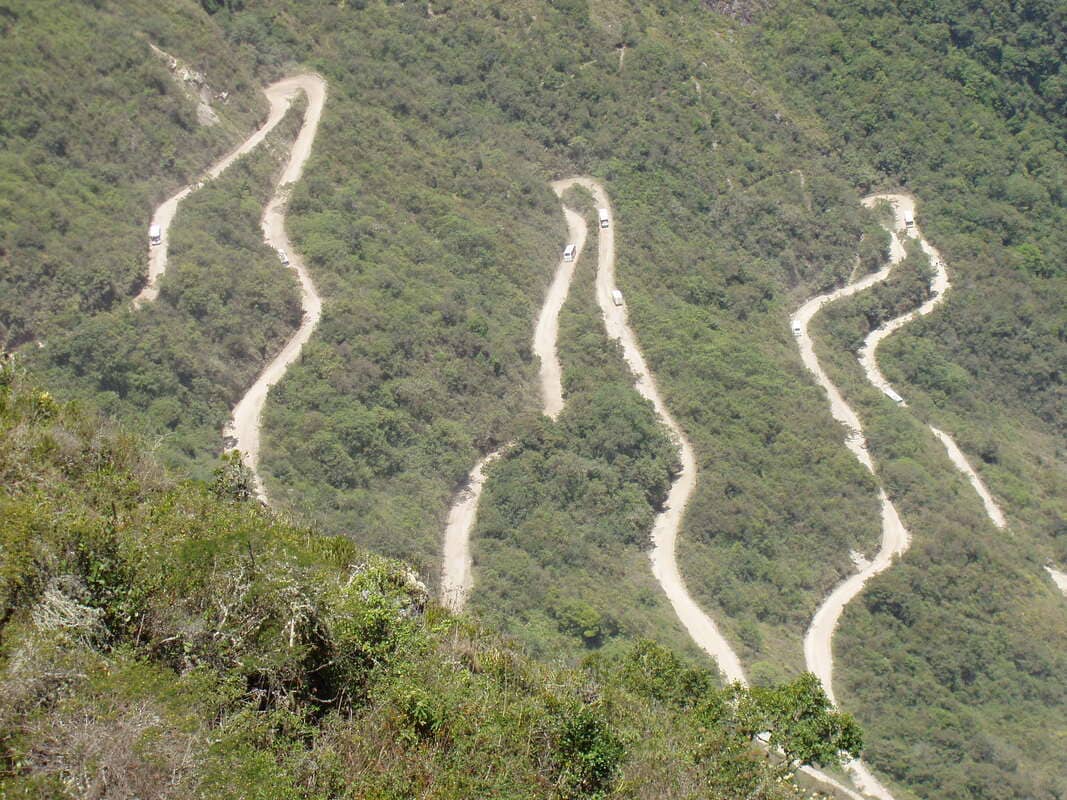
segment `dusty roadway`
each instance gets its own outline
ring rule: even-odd
[[[262,412],[269,388],[283,377],[288,368],[299,356],[321,317],[322,302],[299,253],[293,248],[285,230],[285,210],[291,185],[300,179],[304,165],[311,153],[326,96],[326,82],[317,74],[303,74],[278,81],[265,90],[273,112],[277,108],[283,116],[293,97],[302,91],[308,97],[308,105],[302,126],[292,147],[288,161],[275,187],[275,193],[265,208],[261,223],[266,243],[275,249],[286,251],[290,268],[295,272],[300,282],[303,319],[299,328],[257,378],[235,407],[226,434],[234,437],[245,464],[254,472],[257,495],[266,503],[267,496],[258,472]]]
[[[696,485],[696,463],[692,446],[662,400],[653,376],[644,359],[633,330],[629,327],[626,305],[615,306],[610,295],[615,288],[615,267],[614,236],[616,221],[607,192],[599,182],[587,177],[574,177],[558,183],[554,187],[559,193],[574,185],[581,185],[593,194],[597,207],[610,209],[611,226],[599,230],[598,267],[596,277],[596,297],[602,312],[608,337],[620,341],[625,359],[635,377],[637,391],[652,403],[658,415],[671,431],[680,449],[682,469],[673,482],[664,509],[655,519],[652,531],[653,548],[650,554],[653,572],[681,621],[695,642],[714,658],[726,680],[745,682],[745,675],[739,659],[710,617],[702,611],[689,594],[680,573],[676,558],[676,541],[687,504]]]
[[[576,177],[553,184],[558,194],[573,185],[581,185],[593,194],[597,207],[609,209],[610,226],[599,230],[598,269],[596,279],[596,294],[609,337],[620,341],[625,359],[635,377],[637,391],[652,403],[661,419],[671,431],[680,449],[682,471],[674,480],[663,511],[655,519],[652,531],[653,548],[650,554],[653,573],[694,642],[713,658],[726,681],[748,684],[739,658],[713,621],[693,600],[680,574],[676,556],[676,544],[687,504],[696,485],[696,462],[692,445],[665,405],[639,347],[636,335],[629,325],[626,305],[615,306],[610,295],[615,287],[614,233],[617,223],[607,192],[599,182],[587,177]],[[835,779],[813,767],[805,767],[800,770],[823,791],[830,789],[853,800],[864,800],[861,796]]]
[[[869,333],[858,353],[860,362],[870,383],[884,392],[895,391],[880,371],[877,361],[877,348],[883,340],[917,317],[928,314],[944,302],[951,284],[944,260],[938,251],[923,237],[917,224],[906,226],[906,219],[915,219],[914,199],[909,195],[900,193],[884,193],[870,196],[863,201],[869,206],[880,200],[891,202],[894,209],[894,225],[886,227],[893,240],[893,255],[889,267],[895,266],[905,255],[900,240],[900,231],[918,242],[935,270],[930,283],[931,297],[916,309],[891,320]],[[1008,525],[1005,516],[989,490],[964,455],[951,435],[929,424],[931,431],[944,447],[951,462],[967,479],[979,497],[990,520],[997,528],[1004,529]],[[906,402],[902,400],[899,405],[906,406]]]
[[[151,224],[160,226],[162,233],[161,245],[149,246],[147,283],[133,301],[136,306],[153,301],[158,297],[160,277],[166,272],[168,252],[168,233],[181,201],[198,189],[205,180],[217,178],[239,158],[257,147],[282,119],[289,106],[290,93],[279,97],[279,87],[294,80],[316,79],[322,81],[316,76],[306,75],[280,81],[263,90],[271,104],[267,120],[249,137],[207,170],[199,180],[183,188],[160,205],[152,215]]]
[[[245,463],[254,471],[257,495],[265,502],[267,498],[257,471],[260,441],[260,417],[269,387],[280,379],[306,343],[321,315],[321,300],[299,255],[292,247],[285,232],[285,205],[290,185],[300,178],[305,163],[310,155],[326,96],[326,83],[319,75],[303,74],[277,81],[263,91],[269,102],[269,114],[264,124],[236,148],[211,167],[200,180],[187,186],[161,204],[152,215],[152,223],[161,226],[162,243],[149,248],[148,282],[133,302],[138,307],[158,297],[160,279],[167,267],[169,230],[180,202],[201,186],[204,179],[217,178],[240,157],[259,145],[284,116],[295,96],[304,91],[309,101],[301,129],[291,149],[288,161],[276,184],[275,193],[266,207],[261,221],[265,242],[273,248],[285,250],[289,258],[289,267],[296,273],[301,285],[302,323],[296,332],[262,372],[237,405],[224,433],[233,437]]]
[[[540,363],[540,381],[544,415],[556,420],[564,405],[561,378],[562,369],[558,357],[557,347],[559,314],[566,299],[586,238],[586,225],[579,214],[564,208],[568,229],[568,242],[576,245],[574,261],[559,260],[553,280],[548,289],[534,331],[532,348]],[[473,584],[473,568],[470,550],[470,535],[477,517],[477,511],[486,477],[486,468],[500,457],[509,445],[505,445],[480,460],[469,474],[466,485],[456,494],[449,514],[444,534],[441,591],[442,602],[453,611],[459,612],[465,605]],[[562,194],[564,182],[557,182],[551,185],[558,195]]]
[[[877,478],[859,419],[819,365],[807,328],[812,317],[826,304],[861,291],[889,277],[891,270],[907,256],[901,235],[915,238],[935,269],[930,284],[932,297],[918,308],[885,323],[867,336],[858,354],[859,360],[870,383],[893,399],[900,397],[882,374],[877,363],[877,348],[884,339],[917,317],[929,313],[942,303],[951,285],[943,258],[921,235],[916,224],[906,225],[906,219],[914,219],[914,200],[909,194],[873,194],[863,201],[869,207],[880,201],[888,201],[894,209],[894,223],[887,227],[891,237],[890,259],[884,268],[832,292],[809,300],[793,316],[792,325],[803,362],[827,392],[833,417],[847,427],[846,445],[863,465]],[[834,632],[845,606],[860,593],[868,580],[891,566],[894,558],[906,551],[910,543],[910,535],[884,490],[879,487],[882,521],[882,542],[875,558],[836,587],[817,610],[805,638],[804,649],[807,667],[820,678],[829,696],[834,700],[832,640]],[[930,425],[930,429],[945,448],[952,463],[974,487],[991,521],[1000,529],[1006,526],[1004,515],[988,490],[949,434]],[[860,761],[847,765],[858,786],[865,792],[882,800],[892,800],[892,796]],[[901,398],[898,405],[907,406]]]
[[[834,632],[845,606],[858,594],[869,579],[891,566],[894,558],[906,551],[910,544],[910,535],[902,523],[895,507],[881,487],[879,493],[882,522],[882,537],[879,551],[873,559],[836,587],[818,608],[804,639],[804,654],[807,668],[820,679],[829,697],[836,703],[833,687],[833,665],[832,642]],[[859,418],[847,403],[822,368],[815,354],[808,328],[811,319],[824,305],[860,292],[888,278],[894,266],[903,259],[905,252],[900,240],[893,237],[890,261],[883,269],[865,276],[838,289],[807,301],[791,318],[791,327],[795,334],[803,363],[827,393],[832,416],[846,428],[846,446],[877,479]],[[893,800],[892,796],[859,760],[855,760],[847,766],[859,788],[865,793],[881,800]],[[865,203],[874,203],[874,198],[866,198]]]

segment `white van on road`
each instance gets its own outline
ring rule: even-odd
[[[162,238],[162,232],[160,224],[151,224],[149,231],[150,245],[157,245],[161,244]]]
[[[571,262],[575,260],[576,254],[576,244],[568,244],[565,248],[563,252],[563,260],[566,262]]]
[[[612,301],[615,306],[623,306],[623,296],[620,290],[614,289],[611,293],[611,297]]]
[[[609,215],[608,210],[604,208],[598,209],[599,226],[602,228],[609,228]]]

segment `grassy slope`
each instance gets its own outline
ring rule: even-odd
[[[0,777],[0,796],[60,800],[84,796],[256,798],[604,798],[724,798],[752,794],[772,800],[806,796],[776,778],[763,755],[749,746],[755,732],[779,728],[770,718],[732,712],[707,670],[688,667],[667,651],[643,643],[612,663],[603,659],[581,670],[544,666],[473,624],[426,605],[426,594],[406,566],[364,554],[346,541],[282,523],[237,493],[244,481],[237,466],[221,472],[213,487],[170,479],[142,449],[144,442],[35,388],[7,359],[0,367]]]

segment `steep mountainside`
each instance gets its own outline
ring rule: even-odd
[[[195,612],[158,629],[195,649],[190,660],[165,647],[152,681],[200,675],[201,620],[220,581],[242,598],[249,566],[277,535],[281,575],[308,566],[307,583],[269,583],[271,645],[239,665],[243,673],[303,680],[284,639],[302,625],[336,624],[334,597],[364,550],[407,561],[434,593],[447,510],[481,456],[515,442],[490,470],[473,536],[473,612],[539,654],[611,673],[644,637],[682,652],[692,646],[650,573],[647,534],[677,467],[666,432],[640,395],[590,296],[596,249],[591,238],[560,320],[565,410],[555,421],[543,417],[531,337],[566,231],[552,179],[594,174],[612,196],[618,284],[651,372],[696,454],[697,482],[677,545],[682,574],[700,606],[718,622],[756,685],[784,683],[803,670],[803,635],[823,598],[879,547],[879,483],[890,494],[914,540],[910,551],[846,608],[836,643],[836,695],[865,724],[870,761],[898,798],[1055,797],[1064,795],[1067,609],[1043,565],[1067,566],[1064,365],[1067,361],[1063,10],[1053,3],[979,4],[525,0],[510,2],[97,2],[0,0],[0,338],[61,398],[75,398],[135,427],[166,464],[207,480],[217,463],[227,411],[301,320],[293,277],[262,242],[258,219],[303,110],[295,107],[267,142],[182,204],[158,304],[135,311],[128,304],[142,283],[151,208],[252,132],[265,113],[257,88],[298,70],[321,73],[329,91],[311,157],[287,204],[288,228],[324,299],[322,320],[300,359],[268,396],[260,469],[278,511],[348,541],[312,544],[243,504],[215,506],[200,490],[128,515],[129,526],[220,513],[255,540],[248,565],[229,538],[216,574],[212,546],[149,537],[167,570],[190,563]],[[916,196],[920,226],[944,256],[954,288],[937,310],[888,337],[878,352],[882,371],[909,399],[899,408],[866,381],[854,353],[872,329],[930,298],[929,266],[916,250],[883,285],[823,309],[810,326],[820,360],[865,423],[874,475],[855,462],[790,336],[789,317],[804,301],[884,265],[888,237],[861,195],[904,187]],[[438,690],[431,677],[415,688],[397,682],[366,726],[412,714],[415,734],[387,728],[434,763],[415,773],[343,733],[341,776],[392,774],[383,795],[425,792],[440,769],[454,796],[563,782],[537,736],[557,723],[514,709],[524,739],[521,769],[496,760],[485,778],[469,777],[418,697]],[[217,760],[220,775],[248,754],[292,777],[332,716],[264,723],[251,709],[292,695],[266,678],[236,690],[226,679],[206,692],[237,692],[242,739]],[[655,758],[702,751],[686,733],[641,734],[663,707],[629,696],[643,721],[629,732],[640,796],[698,796],[711,778],[657,784]],[[416,674],[467,658],[467,640],[432,612],[418,619]],[[1004,510],[1010,525],[997,529],[928,426],[950,431]],[[29,456],[60,459],[58,483],[78,481],[75,440],[42,432]],[[76,701],[45,713],[15,758],[48,760],[50,713],[80,714]],[[107,660],[137,681],[143,634],[126,630]],[[173,724],[211,740],[220,694]],[[19,609],[23,631],[58,571],[51,570]],[[107,661],[99,674],[78,661],[70,672],[94,676],[99,709],[108,704]],[[57,600],[103,609],[56,584]],[[304,687],[312,705],[327,698],[312,676]],[[164,600],[187,596],[160,577]],[[494,685],[506,706],[513,675]],[[592,216],[589,197],[567,198]],[[572,688],[589,675],[562,671]]]
[[[213,487],[169,479],[128,433],[37,390],[4,355],[0,378],[0,795],[6,798],[321,798],[325,797],[724,798],[744,795],[775,800],[805,796],[787,777],[801,760],[835,761],[838,747],[859,751],[860,737],[851,720],[828,709],[821,690],[807,678],[771,690],[718,690],[710,670],[690,666],[651,642],[637,643],[618,660],[594,660],[580,670],[544,666],[470,622],[450,617],[433,603],[408,567],[363,553],[346,540],[288,526],[265,512],[249,495],[249,477],[235,460],[219,468]],[[765,730],[790,758],[776,765],[752,741]]]

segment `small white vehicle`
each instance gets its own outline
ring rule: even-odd
[[[612,301],[615,306],[623,306],[623,296],[620,290],[614,289],[611,293],[611,297]]]
[[[903,405],[904,402],[902,397],[894,390],[890,388],[883,389],[885,395],[898,405]]]
[[[599,224],[600,228],[608,228],[610,223],[608,209],[600,208],[598,211]]]
[[[161,244],[162,238],[162,232],[160,224],[151,224],[149,231],[149,235],[150,245],[154,246]]]
[[[290,262],[289,258],[284,250],[278,248],[277,253],[280,261],[283,265],[288,266]]]
[[[915,221],[913,216],[910,212],[906,212],[904,218],[905,225],[908,230],[912,229],[915,225]]]
[[[798,323],[794,322],[792,326],[792,332],[794,336],[800,336],[802,333],[802,326]]]
[[[563,260],[566,262],[574,262],[576,255],[576,244],[568,244],[565,248],[563,252]]]

